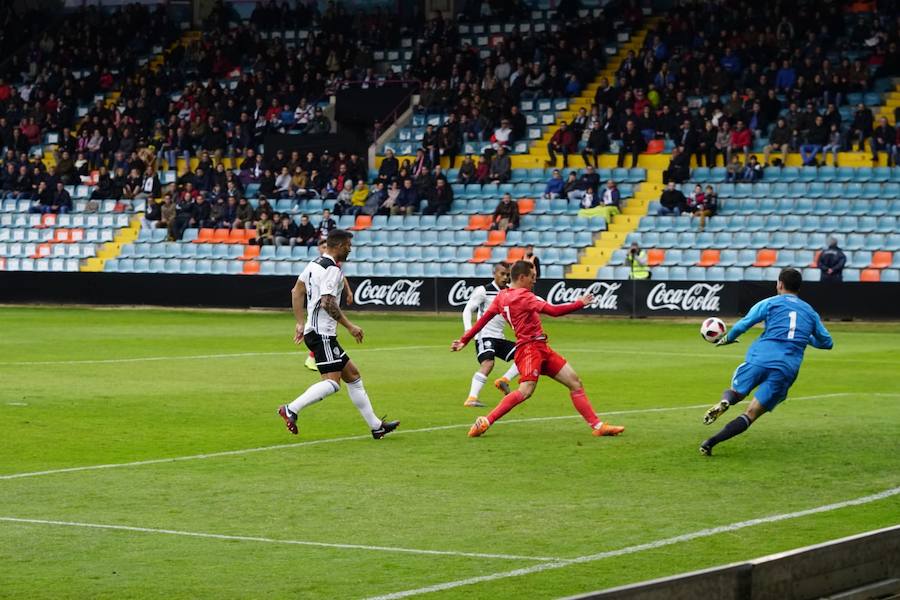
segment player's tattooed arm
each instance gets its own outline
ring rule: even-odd
[[[304,283],[298,279],[291,293],[292,303],[292,307],[296,322],[294,342],[298,344],[302,342],[305,319],[305,310],[306,288]]]
[[[363,330],[348,320],[341,310],[336,297],[332,295],[322,295],[322,306],[326,313],[346,328],[359,344],[363,338]]]

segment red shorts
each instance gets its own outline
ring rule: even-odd
[[[518,347],[515,353],[515,363],[520,373],[519,380],[536,382],[541,374],[553,378],[565,365],[568,361],[543,342],[531,342]]]

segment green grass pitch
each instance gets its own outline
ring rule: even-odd
[[[811,348],[788,401],[707,459],[698,455],[697,444],[738,411],[709,428],[701,424],[704,407],[717,400],[758,329],[737,345],[718,349],[700,340],[696,322],[602,320],[574,317],[544,321],[554,347],[575,365],[597,410],[628,429],[619,438],[594,438],[575,412],[563,386],[542,379],[534,396],[477,440],[465,437],[469,424],[485,410],[462,407],[475,364],[472,348],[452,355],[447,346],[462,330],[458,317],[350,315],[367,331],[362,347],[343,342],[361,370],[376,412],[403,421],[398,433],[375,442],[344,390],[301,414],[299,437],[288,435],[275,411],[318,377],[302,366],[303,355],[291,342],[294,322],[288,313],[3,308],[0,319],[0,598],[371,598],[412,590],[421,598],[552,598],[741,560],[900,523],[900,324],[830,323],[836,346],[830,353]],[[715,533],[710,528],[811,509],[888,491],[894,494],[853,505]],[[490,407],[500,396],[488,387],[482,395]],[[111,467],[32,474],[97,464]],[[700,532],[681,541],[668,538]]]

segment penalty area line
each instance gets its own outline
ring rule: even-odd
[[[777,514],[695,531],[680,535],[609,551],[539,564],[528,567],[448,582],[371,597],[366,600],[395,600],[503,579],[525,576],[546,571],[559,569],[574,565],[595,562],[607,559],[656,549],[680,543],[713,536],[722,533],[727,533],[754,526],[788,520],[870,503],[900,495],[900,487],[894,487],[874,494],[794,512]]]
[[[91,465],[0,475],[0,481],[76,472],[113,469],[237,456],[261,452],[342,442],[368,440],[370,435],[359,435],[320,439],[258,447],[182,456],[117,463]],[[612,416],[668,412],[706,408],[709,403],[695,405],[611,411],[599,411],[600,416]],[[797,401],[850,396],[875,396],[896,397],[900,394],[863,392],[837,392],[833,393],[796,397],[791,400]],[[513,419],[498,421],[495,425],[504,426],[518,424],[525,424],[582,418],[577,415],[570,415]],[[470,423],[463,423],[395,431],[392,436],[397,436],[467,428],[472,427]]]
[[[210,539],[304,546],[411,554],[491,559],[543,561],[558,561],[558,558],[488,553],[421,549],[400,547],[318,542],[302,540],[291,540],[265,537],[221,534],[119,525],[11,517],[0,517],[0,522],[24,524],[57,526],[92,529],[122,531]]]

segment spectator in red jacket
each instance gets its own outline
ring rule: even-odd
[[[736,127],[731,134],[731,138],[727,153],[728,162],[730,163],[734,152],[743,152],[745,165],[749,159],[749,153],[752,142],[752,132],[747,128],[742,120],[738,120]]]
[[[551,166],[556,166],[556,153],[559,152],[563,154],[563,167],[568,168],[568,158],[569,154],[577,151],[577,142],[573,133],[569,128],[566,121],[561,121],[559,129],[553,135],[548,145],[549,162]]]

